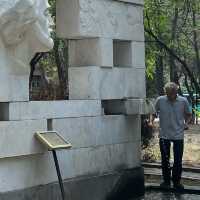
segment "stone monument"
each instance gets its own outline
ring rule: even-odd
[[[144,104],[145,92],[145,67],[143,13],[143,0],[57,0],[57,36],[69,40],[69,101],[29,101],[29,62],[36,52],[44,52],[50,50],[53,44],[50,35],[50,20],[47,11],[48,5],[47,0],[0,0],[0,6],[0,143],[0,199],[31,200],[54,200],[59,198],[60,192],[57,182],[57,178],[54,163],[50,153],[40,145],[34,137],[35,132],[51,130],[55,130],[72,144],[70,151],[60,152],[58,156],[62,175],[64,182],[67,199],[75,200],[102,200],[107,198],[113,189],[120,199],[124,199],[126,194],[133,196],[143,193],[144,182],[140,159],[140,145],[141,141],[140,130],[140,115],[146,112]],[[122,187],[114,188],[125,174],[125,178]]]

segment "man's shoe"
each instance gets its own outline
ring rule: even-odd
[[[170,189],[171,185],[170,186],[170,182],[165,182],[165,181],[161,183],[160,186],[162,189]]]
[[[183,191],[184,189],[184,185],[183,185],[180,183],[174,183],[173,186],[174,184],[174,189],[178,191]]]

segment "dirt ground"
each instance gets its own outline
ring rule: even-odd
[[[191,165],[200,167],[200,125],[190,125],[189,130],[185,131],[184,143],[184,147],[183,164]],[[147,162],[159,162],[161,158],[160,157],[159,144],[158,131],[159,133],[158,122],[155,126],[153,136],[150,140],[149,142],[149,146],[146,148],[142,150],[142,160]],[[171,160],[173,159],[173,155],[171,155]]]

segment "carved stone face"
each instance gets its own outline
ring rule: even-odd
[[[40,52],[45,52],[50,50],[53,46],[53,42],[50,36],[50,31],[51,31],[49,27],[51,22],[49,15],[47,15],[47,10],[49,5],[47,0],[0,0],[0,39],[3,43],[5,48],[12,53],[14,57],[16,56],[20,60],[27,60],[20,57],[18,51],[21,51],[20,55],[23,55],[23,50],[29,61],[33,57],[35,53]]]
[[[29,101],[29,84],[30,64],[29,66],[31,60],[37,52],[46,52],[52,49],[53,45],[53,41],[50,37],[50,30],[49,26],[51,21],[46,11],[49,5],[47,0],[0,0],[0,68],[0,102],[19,101]]]
[[[35,40],[32,45],[36,44],[35,43],[36,40],[38,45],[37,48],[35,45],[35,49],[37,49],[37,52],[45,52],[51,50],[53,47],[53,42],[51,38],[50,37],[51,30],[50,26],[52,25],[52,20],[49,14],[48,9],[49,7],[48,0],[34,0],[35,10],[37,18],[36,22],[33,25],[31,30],[30,31],[35,39]]]

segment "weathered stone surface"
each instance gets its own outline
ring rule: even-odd
[[[141,68],[115,68],[111,69],[98,67],[86,67],[82,68],[78,67],[69,68],[69,98],[72,99],[119,99],[132,97],[133,98],[145,98],[146,94],[145,93],[145,69]]]
[[[62,151],[58,152],[58,157],[63,178],[64,179],[83,176],[92,175],[96,176],[101,175],[122,169],[132,168],[140,166],[140,145],[137,141],[136,143],[129,143],[121,144],[109,145],[87,148],[74,149],[66,151]],[[4,192],[17,190],[35,186],[40,185],[51,183],[57,181],[57,177],[55,167],[51,153],[46,153],[33,156],[26,157],[22,157],[7,159],[0,159],[0,178],[1,182],[0,187],[0,192]]]
[[[69,42],[69,65],[78,67],[79,66],[97,66],[112,67],[113,65],[113,43],[112,39],[100,38],[91,38],[91,39],[71,40]]]
[[[72,101],[36,101],[22,102],[0,103],[0,111],[1,113],[0,120],[17,120],[38,119],[43,119],[62,118],[71,117],[92,116],[96,116],[101,115],[101,102],[97,100],[74,100]]]
[[[141,138],[140,133],[140,117],[136,115],[128,117],[118,115],[120,116],[114,115],[116,116],[111,116],[93,117],[75,118],[57,119],[53,120],[52,126],[54,130],[58,131],[63,137],[69,140],[73,144],[73,148],[90,147],[94,146],[114,144],[118,143],[133,142],[140,142]]]
[[[38,153],[44,152],[44,148],[37,142],[34,136],[35,132],[38,131],[46,131],[47,129],[47,124],[46,120],[28,120],[26,121],[10,121],[0,122],[0,139],[1,137],[0,144],[0,158],[12,157],[16,156],[20,156]]]
[[[127,99],[123,100],[107,100],[103,102],[103,106],[106,114],[120,114],[131,115],[140,114],[138,115],[145,114],[151,114],[155,113],[154,105],[153,102],[147,99]]]
[[[137,6],[133,4],[128,4],[121,2],[117,1],[99,0],[92,0],[94,1],[86,0],[57,0],[57,33],[59,37],[72,39],[81,38],[102,37],[116,39],[129,40],[140,41],[144,41],[143,15],[143,10],[142,6]]]

